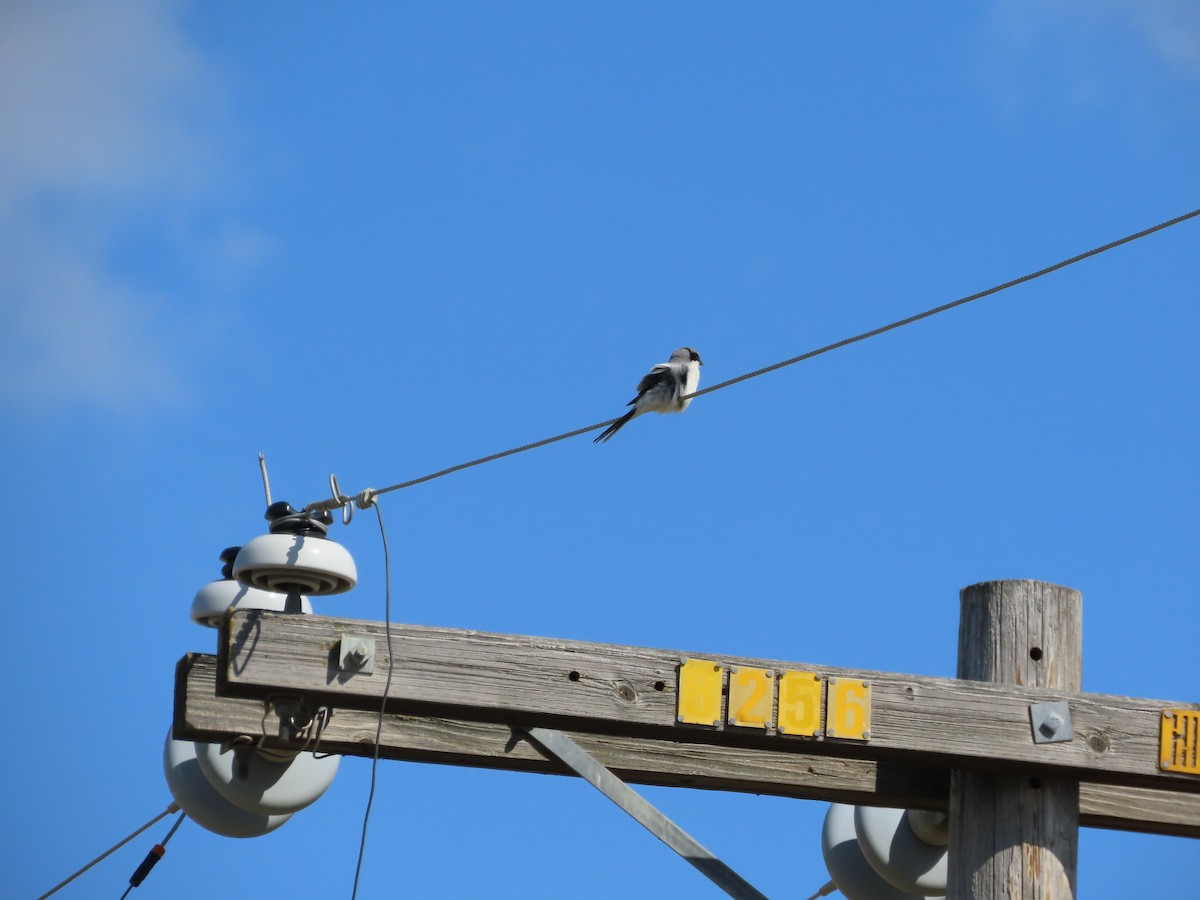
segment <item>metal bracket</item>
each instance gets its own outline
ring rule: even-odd
[[[342,634],[339,644],[339,666],[342,671],[349,674],[373,674],[375,658],[375,637],[368,635],[350,634]]]
[[[1030,706],[1030,715],[1033,741],[1040,744],[1072,741],[1073,733],[1069,704],[1065,701],[1036,703]]]
[[[536,727],[527,729],[527,733],[542,747],[595,787],[735,900],[766,900],[766,897],[604,766],[563,732],[553,729]]]
[[[280,752],[282,751],[269,751],[263,747],[263,740],[267,735],[267,719],[273,712],[278,721],[276,737],[285,741],[304,740],[304,749],[308,749],[308,744],[315,739],[319,743],[321,734],[333,714],[333,708],[326,706],[315,706],[303,695],[269,695],[265,700],[262,727],[263,737],[258,740],[259,753]]]

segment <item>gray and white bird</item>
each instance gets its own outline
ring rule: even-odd
[[[667,413],[680,413],[690,404],[690,395],[697,390],[702,362],[698,353],[693,348],[683,347],[673,352],[668,362],[656,365],[638,384],[636,397],[628,403],[632,409],[608,427],[595,439],[594,443],[605,442],[633,418],[646,412]]]

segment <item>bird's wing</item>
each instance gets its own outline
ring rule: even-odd
[[[641,379],[637,387],[637,397],[627,405],[633,405],[644,394],[648,391],[658,386],[668,379],[674,377],[669,364],[658,364],[651,371]]]

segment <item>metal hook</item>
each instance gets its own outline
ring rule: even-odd
[[[352,520],[354,515],[353,502],[353,498],[347,496],[342,493],[335,474],[331,474],[329,481],[332,499],[341,507],[343,525],[348,526]]]

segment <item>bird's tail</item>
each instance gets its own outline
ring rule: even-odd
[[[635,416],[637,411],[635,408],[627,413],[605,429],[598,437],[594,439],[593,443],[606,442],[629,421]]]

